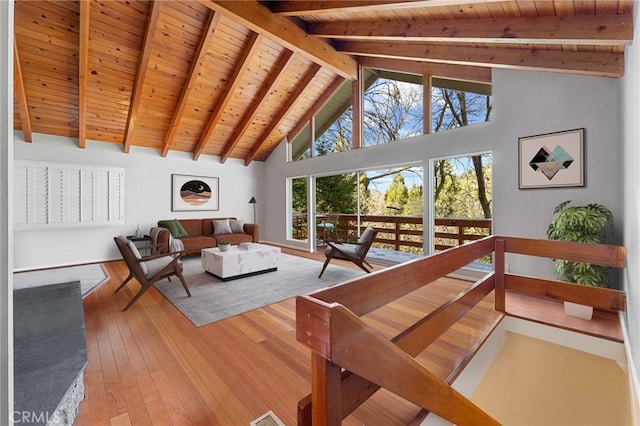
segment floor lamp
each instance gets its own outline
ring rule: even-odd
[[[250,198],[249,203],[253,205],[254,213],[254,220],[253,222],[255,225],[256,221],[256,205],[257,201],[256,201],[255,197],[251,197],[251,200]]]

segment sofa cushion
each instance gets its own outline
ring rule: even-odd
[[[171,256],[164,256],[147,261],[140,264],[144,265],[147,270],[145,273],[145,278],[149,279],[159,272],[172,262],[175,259]],[[182,270],[182,262],[178,261],[180,269]]]
[[[197,237],[188,237],[181,240],[184,245],[184,251],[188,254],[199,254],[202,248],[212,248],[217,246],[216,239],[212,237],[202,236]]]
[[[230,221],[229,219],[230,228],[232,233],[244,233],[244,222],[240,220],[231,219]]]
[[[219,236],[217,235],[224,234],[231,234],[232,232],[230,225],[229,219],[222,219],[218,220],[213,220],[214,235]]]
[[[252,235],[243,233],[232,233],[228,234],[221,234],[215,236],[217,242],[224,241],[228,241],[232,245],[236,245],[242,242],[252,242]]]
[[[180,222],[190,237],[201,236],[208,234],[204,231],[203,220],[199,219],[181,219]]]
[[[180,222],[176,219],[173,220],[161,221],[158,222],[158,226],[168,229],[174,238],[181,238],[189,236],[189,235]]]

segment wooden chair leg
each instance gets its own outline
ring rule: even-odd
[[[176,274],[181,282],[189,298],[191,295],[189,288],[188,288],[181,271],[177,270]]]
[[[127,284],[127,282],[131,280],[133,277],[133,275],[130,271],[129,275],[123,282],[114,292],[115,293],[116,293]]]
[[[354,260],[353,264],[354,263],[362,269],[367,273],[368,273],[372,272],[364,266],[362,262],[355,262]]]
[[[328,256],[325,261],[321,271],[318,277],[319,278],[321,278],[322,275],[325,270],[331,259],[331,258],[332,257]]]

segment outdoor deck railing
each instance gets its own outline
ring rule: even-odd
[[[421,251],[423,247],[423,218],[419,216],[375,215],[361,215],[360,220],[360,227],[373,226],[379,233],[373,244],[378,247],[392,249],[398,251]],[[435,250],[440,251],[483,238],[491,234],[492,219],[485,219],[435,218]],[[356,214],[345,214],[341,213],[338,220],[336,232],[339,239],[348,240],[355,240],[357,235],[358,219]],[[307,230],[307,213],[296,213],[293,217],[293,225],[292,234],[295,239],[306,239],[308,235]],[[316,222],[321,223],[325,215],[319,213],[316,217]],[[323,235],[319,234],[317,238],[321,239]]]
[[[569,301],[611,311],[625,310],[625,293],[619,290],[580,286],[559,281],[505,273],[505,253],[577,261],[618,268],[625,267],[625,247],[496,236],[489,236],[477,241],[356,278],[339,285],[296,298],[296,340],[312,349],[311,372],[311,394],[298,403],[298,425],[337,425],[381,387],[455,424],[466,425],[476,424],[495,425],[499,423],[480,408],[418,362],[415,357],[460,319],[490,293],[494,292],[494,309],[502,315],[510,315],[505,303],[507,292],[515,292],[543,298]],[[360,317],[426,285],[481,257],[495,255],[495,270],[390,340]]]

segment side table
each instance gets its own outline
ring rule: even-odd
[[[129,240],[135,243],[143,242],[144,244],[138,247],[138,245],[136,244],[139,250],[144,250],[147,255],[150,255],[152,251],[152,243],[151,245],[152,239],[150,235],[144,235],[140,237],[135,236],[135,235],[125,237]]]

